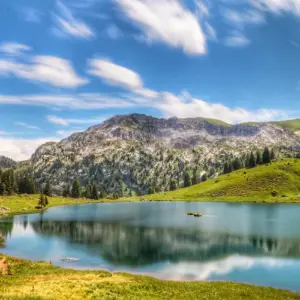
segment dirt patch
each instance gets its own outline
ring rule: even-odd
[[[0,273],[2,273],[2,275],[8,275],[8,264],[5,258],[4,258],[0,260]]]

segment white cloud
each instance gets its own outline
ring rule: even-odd
[[[217,39],[217,35],[216,30],[209,24],[211,23],[205,22],[205,26],[207,37],[212,40],[216,41]]]
[[[202,17],[207,17],[211,14],[210,13],[209,9],[208,4],[201,0],[197,0],[195,1],[199,16]]]
[[[7,55],[12,56],[19,56],[23,54],[23,52],[30,51],[31,49],[31,47],[27,46],[27,45],[15,42],[5,42],[0,45],[0,52],[2,52]]]
[[[104,121],[107,117],[94,118],[86,119],[80,119],[66,118],[62,118],[52,115],[48,115],[50,116],[47,116],[48,121],[52,123],[57,125],[68,126],[72,124],[98,124]]]
[[[88,94],[66,94],[54,95],[50,94],[38,95],[0,95],[0,103],[7,104],[18,104],[36,106],[44,106],[52,108],[80,109],[87,110],[106,108],[133,107],[135,106],[135,103],[129,99],[126,98],[124,99],[120,97],[110,97],[106,95],[100,94],[86,93]]]
[[[287,117],[286,113],[280,110],[262,109],[251,111],[241,108],[231,108],[219,103],[210,103],[193,97],[186,92],[179,96],[169,93],[163,93],[160,97],[162,101],[156,102],[154,106],[162,111],[164,115],[170,117],[175,116],[184,118],[187,117],[201,117],[219,119],[229,123],[238,123],[252,121],[270,121],[276,119],[282,119]]]
[[[251,42],[250,40],[241,33],[237,32],[232,32],[230,36],[225,37],[224,42],[225,45],[231,47],[243,47],[248,46]]]
[[[157,273],[151,274],[156,277],[171,280],[186,280],[190,279],[200,281],[209,280],[216,276],[221,276],[226,275],[236,270],[242,271],[251,269],[255,267],[259,267],[270,270],[277,269],[286,266],[290,266],[294,264],[294,260],[263,257],[253,257],[237,255],[233,255],[226,258],[214,261],[202,262],[188,262],[172,263],[168,265],[164,266],[160,269],[158,275]]]
[[[54,17],[57,26],[54,28],[57,33],[61,36],[70,36],[78,38],[88,39],[93,37],[96,35],[95,34],[91,28],[86,24],[82,21],[75,18],[72,13],[70,9],[65,6],[62,2],[58,1],[57,0],[57,5],[61,15],[55,14]]]
[[[50,114],[47,118],[49,122],[50,122],[57,125],[67,126],[70,124],[65,120],[56,116],[51,115]]]
[[[169,92],[157,91],[144,87],[142,79],[137,73],[124,67],[115,64],[107,60],[95,59],[90,61],[90,68],[89,72],[101,78],[107,83],[112,85],[125,87],[129,92],[120,94],[116,97],[93,93],[77,94],[43,95],[23,95],[18,96],[0,95],[0,103],[45,106],[58,108],[79,109],[83,109],[88,110],[104,108],[152,108],[160,110],[165,116],[170,117],[174,116],[181,117],[202,117],[220,119],[229,123],[235,123],[251,121],[269,121],[287,118],[289,114],[284,111],[271,109],[260,109],[251,111],[237,107],[229,107],[219,103],[212,103],[199,99],[193,97],[186,92],[176,95]],[[67,126],[71,124],[89,124],[100,123],[103,119],[94,118],[89,120],[61,118],[53,115],[48,117],[48,121],[58,125]]]
[[[292,13],[296,15],[300,15],[300,0],[250,0],[251,3],[257,8],[266,11],[266,10],[277,14],[286,12],[288,13]]]
[[[57,137],[42,138],[32,139],[21,139],[4,137],[0,137],[0,155],[3,155],[18,161],[29,159],[31,156],[39,146],[47,142],[52,141],[58,141]]]
[[[259,11],[255,10],[252,9],[245,12],[240,12],[230,9],[223,9],[222,12],[223,17],[229,22],[237,25],[254,24],[260,24],[265,23],[265,18],[263,14]]]
[[[112,98],[99,94],[49,95],[10,96],[4,95],[0,95],[0,103],[32,105],[40,106],[61,107],[71,109],[83,109],[88,110],[106,108],[154,108],[159,110],[167,117],[177,116],[178,117],[202,117],[219,119],[231,123],[235,123],[251,121],[268,121],[288,118],[289,113],[281,110],[269,109],[248,110],[238,107],[232,108],[219,103],[211,103],[200,99],[194,98],[185,92],[178,96],[167,92],[158,92],[146,89],[142,92],[126,94],[123,98]],[[52,123],[64,126],[71,124],[88,124],[87,122],[74,119],[65,119],[54,116],[51,116]],[[92,124],[101,122],[102,118],[90,120]]]
[[[135,72],[122,66],[115,64],[109,60],[103,59],[93,59],[89,61],[89,73],[95,76],[102,78],[107,84],[115,86],[120,86],[129,89],[137,89],[142,87],[143,83],[141,77]]]
[[[28,124],[24,122],[15,122],[15,125],[21,126],[26,128],[29,129],[39,129],[39,127]]]
[[[165,43],[170,46],[183,49],[185,53],[192,55],[200,55],[206,53],[206,38],[196,15],[183,6],[179,0],[162,0],[158,1],[148,0],[115,0],[121,9],[129,19],[131,19],[142,31],[148,40],[153,41],[157,41]]]
[[[34,56],[30,63],[22,63],[12,60],[8,60],[4,59],[0,60],[0,74],[13,75],[18,77],[49,84],[57,87],[70,88],[74,88],[78,87],[87,83],[89,81],[87,79],[83,78],[76,74],[70,61],[58,57],[52,56]]]

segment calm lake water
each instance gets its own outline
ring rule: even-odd
[[[278,205],[183,202],[146,202],[139,203],[94,204],[51,208],[42,214],[22,215],[0,220],[0,230],[6,238],[6,245],[0,252],[10,255],[32,260],[44,260],[63,267],[82,269],[102,269],[147,274],[161,279],[182,280],[228,280],[288,289],[300,292],[300,205]],[[185,215],[189,211],[205,213],[204,217],[198,218]],[[64,262],[60,260],[66,257],[80,258],[75,262]]]

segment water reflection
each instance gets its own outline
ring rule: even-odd
[[[115,265],[126,265],[130,266],[143,265],[165,261],[174,262],[183,261],[204,261],[222,258],[237,253],[245,255],[267,255],[280,256],[284,257],[289,256],[295,257],[299,255],[300,240],[279,239],[267,237],[235,235],[230,233],[206,232],[194,229],[132,227],[121,223],[107,223],[76,221],[67,222],[43,220],[42,219],[36,222],[32,222],[31,225],[35,232],[42,236],[47,236],[60,237],[72,244],[82,244],[86,246],[87,250],[95,254],[99,254],[107,260]]]
[[[300,275],[300,206],[290,205],[266,205],[210,203],[120,203],[118,204],[99,204],[54,208],[40,214],[16,216],[12,218],[0,219],[0,233],[6,237],[6,246],[0,251],[10,255],[35,260],[51,261],[56,265],[81,269],[107,269],[113,271],[122,271],[143,273],[157,277],[178,280],[227,280],[266,285],[300,291],[299,279]],[[187,211],[200,211],[204,213],[204,218],[193,218],[186,215]],[[60,261],[65,257],[76,257],[80,260],[71,264]]]

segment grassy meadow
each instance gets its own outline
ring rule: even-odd
[[[169,200],[196,201],[217,201],[240,202],[256,202],[287,203],[293,202],[300,203],[300,159],[282,159],[266,165],[258,166],[252,169],[243,169],[224,175],[222,175],[217,178],[208,180],[199,184],[173,191],[139,197],[148,200]]]
[[[300,300],[300,295],[290,292],[269,288],[259,287],[235,283],[230,283],[216,282],[212,283],[206,282],[175,282],[159,280],[144,276],[133,275],[121,273],[112,273],[101,271],[79,271],[59,268],[55,267],[48,263],[38,262],[31,262],[14,258],[7,258],[10,265],[10,271],[11,275],[0,275],[0,299],[7,300],[60,299],[74,299],[129,300],[146,300],[150,299],[161,300],[173,299],[196,300],[219,300],[223,299],[240,300],[248,299],[259,300]]]

